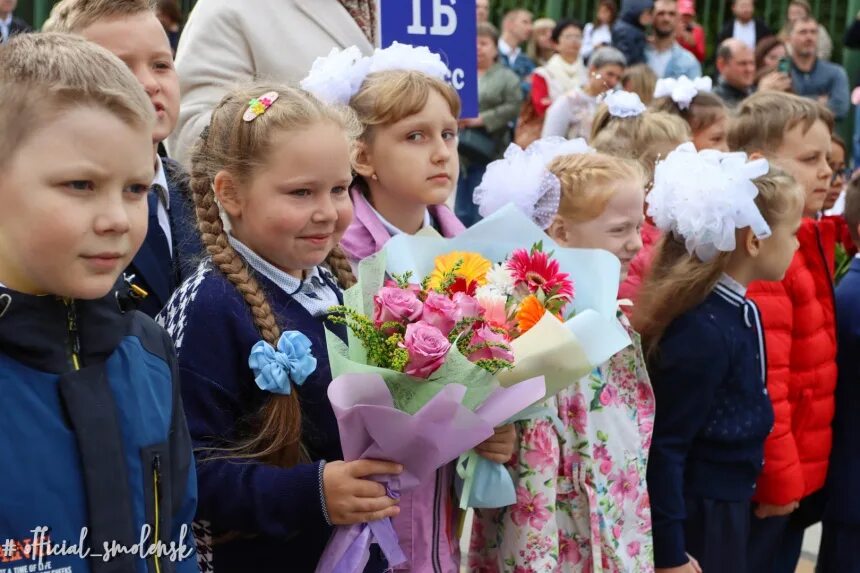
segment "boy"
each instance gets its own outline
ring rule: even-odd
[[[857,477],[860,473],[860,419],[857,415],[860,410],[860,254],[852,260],[850,268],[836,290],[836,305],[838,321],[838,368],[839,376],[836,391],[836,410],[833,426],[833,449],[831,454],[827,488],[828,501],[823,519],[823,529],[817,569],[819,573],[860,573],[860,560],[857,556],[857,548],[860,543],[860,498],[856,495]],[[845,191],[845,217],[854,245],[860,246],[860,179],[854,178]]]
[[[741,103],[728,137],[730,149],[764,157],[794,177],[806,192],[803,223],[798,233],[800,246],[783,280],[775,283],[752,283],[748,294],[760,307],[766,338],[768,373],[767,387],[774,408],[775,425],[766,443],[764,465],[754,500],[758,503],[752,522],[752,536],[748,571],[793,572],[799,559],[804,529],[820,518],[820,490],[824,487],[831,444],[831,427],[836,379],[836,326],[832,285],[836,232],[832,221],[815,221],[829,190],[832,171],[828,163],[831,148],[832,114],[820,103],[789,94],[762,91]]]
[[[0,50],[0,190],[0,406],[0,452],[6,471],[0,472],[0,537],[6,541],[0,559],[4,570],[145,573],[149,570],[182,573],[197,571],[190,528],[196,505],[196,483],[190,440],[180,399],[176,360],[169,337],[144,314],[124,311],[124,291],[117,279],[145,238],[147,222],[146,194],[154,174],[150,154],[154,113],[146,95],[120,60],[102,48],[72,36],[53,34],[18,35]]]
[[[153,0],[63,0],[54,6],[44,30],[77,34],[111,51],[125,63],[143,86],[150,99],[156,115],[152,152],[156,173],[148,199],[150,214],[149,230],[143,246],[126,272],[143,296],[137,309],[154,317],[166,303],[173,291],[194,269],[195,259],[201,254],[202,248],[195,225],[196,220],[187,186],[187,175],[178,163],[158,156],[157,147],[173,132],[179,112],[179,81],[174,67],[171,47],[163,27],[157,18]]]

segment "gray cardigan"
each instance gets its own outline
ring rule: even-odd
[[[523,98],[519,77],[502,63],[496,62],[478,81],[479,114],[484,122],[484,128],[496,142],[499,153],[503,152],[510,140],[510,126],[518,116]]]

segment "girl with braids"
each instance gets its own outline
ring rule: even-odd
[[[517,504],[498,510],[477,511],[470,555],[471,571],[550,571],[564,573],[620,573],[653,571],[650,513],[645,478],[654,412],[654,398],[636,333],[619,311],[619,318],[635,342],[546,403],[552,415],[519,423],[519,449],[511,464],[516,480]],[[494,180],[485,179],[478,191],[479,201],[484,190],[498,206],[506,203],[499,195],[515,198],[524,194],[537,198],[533,212],[526,212],[559,246],[607,250],[620,260],[620,280],[625,276],[631,260],[642,247],[640,229],[642,222],[646,173],[636,161],[591,152],[581,139],[577,150],[571,148],[576,140],[551,148],[544,158],[549,163],[543,176],[535,175],[535,189],[523,189],[514,173],[524,169],[512,161],[499,170],[488,169]],[[533,143],[552,146],[553,138]]]
[[[344,235],[341,246],[353,264],[381,250],[392,237],[401,233],[414,234],[424,229],[452,238],[466,229],[445,203],[456,188],[459,171],[457,141],[460,101],[456,90],[444,81],[450,72],[439,56],[426,49],[396,43],[363,59],[356,48],[318,59],[301,85],[328,103],[348,104],[363,125],[354,157],[355,178],[350,191],[356,216]],[[453,501],[454,463],[439,469],[433,479],[402,495],[399,515],[392,520],[407,561],[394,570],[420,573],[458,573],[460,566],[456,507]],[[508,461],[513,452],[515,437],[513,425],[496,429],[496,435],[476,448],[479,454],[499,464]]]
[[[232,92],[220,102],[192,154],[190,181],[201,235],[209,256],[174,295],[159,318],[175,342],[183,379],[182,393],[197,454],[200,495],[197,529],[201,560],[219,572],[313,572],[333,526],[366,522],[397,515],[396,501],[386,496],[384,488],[367,476],[401,472],[397,464],[368,460],[343,463],[336,421],[326,393],[331,377],[326,348],[324,327],[345,339],[346,330],[327,321],[327,309],[342,302],[341,289],[355,283],[348,263],[337,244],[353,217],[349,195],[351,147],[357,124],[349,111],[326,106],[305,91],[275,86],[257,86]],[[385,561],[374,553],[366,570],[384,571]]]
[[[633,323],[642,336],[658,406],[647,474],[653,520],[655,565],[658,573],[737,572],[751,571],[746,564],[751,522],[751,501],[763,461],[765,440],[773,427],[774,414],[766,388],[767,364],[763,330],[758,306],[746,297],[747,285],[756,280],[775,281],[782,279],[797,249],[804,196],[793,178],[770,170],[764,159],[747,163],[745,155],[696,150],[689,142],[657,164],[655,183],[648,196],[648,213],[663,233],[653,265],[634,308]]]

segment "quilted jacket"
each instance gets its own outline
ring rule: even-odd
[[[836,228],[832,221],[817,221],[805,219],[798,233],[800,246],[783,280],[779,282],[757,282],[750,285],[748,296],[755,301],[761,311],[765,333],[768,363],[768,389],[774,407],[775,425],[765,444],[765,464],[759,480],[755,500],[761,503],[783,505],[802,498],[820,489],[825,483],[832,436],[831,427],[834,411],[834,394],[837,376],[835,310],[832,278],[836,237]]]

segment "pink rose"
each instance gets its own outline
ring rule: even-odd
[[[457,306],[453,301],[446,296],[435,292],[430,292],[425,300],[421,320],[436,327],[446,336],[451,333],[455,324],[455,318]]]
[[[405,373],[420,378],[427,378],[441,366],[451,346],[446,336],[436,327],[423,321],[407,324],[404,341],[400,343],[401,347],[407,349],[409,353],[409,360],[405,369]]]
[[[383,287],[374,298],[374,314],[373,319],[377,326],[389,322],[409,323],[418,320],[421,315],[423,305],[414,292],[396,287]]]
[[[600,460],[599,469],[600,473],[604,475],[608,475],[612,470],[612,462],[610,459]]]
[[[634,557],[639,555],[641,549],[640,542],[636,541],[633,541],[627,545],[627,552],[630,557]]]
[[[602,390],[599,398],[600,402],[603,406],[608,406],[616,404],[619,402],[617,389],[613,385],[607,384]]]
[[[502,334],[495,332],[485,325],[474,330],[469,346],[476,346],[489,343],[496,344],[504,344],[505,347],[490,346],[472,352],[468,358],[471,362],[475,362],[486,359],[496,359],[505,360],[512,363],[514,360],[514,356],[510,349],[507,338]]]
[[[478,318],[481,316],[480,311],[480,306],[476,298],[462,292],[458,292],[453,295],[452,300],[456,306],[455,321],[458,322],[466,318]]]

